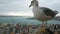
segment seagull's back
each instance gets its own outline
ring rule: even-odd
[[[54,11],[50,9],[45,7],[41,7],[41,11],[42,9],[43,11],[47,16],[51,16],[52,18],[59,12],[55,11]]]

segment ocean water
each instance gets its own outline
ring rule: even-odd
[[[0,23],[3,23],[1,24],[5,23],[9,23],[14,24],[19,23],[20,24],[24,24],[31,25],[29,24],[33,25],[37,25],[42,23],[42,22],[34,19],[30,19],[30,20],[26,18],[30,18],[32,17],[24,16],[20,16],[16,17],[10,16],[12,17],[0,17]],[[60,21],[55,20],[52,20],[48,21],[48,24],[60,24]]]

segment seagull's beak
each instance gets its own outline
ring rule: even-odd
[[[29,7],[33,6],[31,5],[33,4],[29,5]]]

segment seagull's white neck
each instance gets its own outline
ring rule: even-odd
[[[33,5],[33,9],[37,9],[39,6],[40,5]]]
[[[39,7],[38,3],[37,5],[33,5],[33,8],[38,8]]]
[[[34,4],[32,10],[34,14],[34,16],[38,16],[39,10],[39,6],[35,5]]]
[[[33,7],[37,6],[38,7],[40,5],[36,4],[34,5],[33,6]]]

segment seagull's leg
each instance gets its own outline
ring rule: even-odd
[[[47,24],[47,20],[45,24],[46,26]]]
[[[44,21],[42,21],[42,27],[44,25]]]
[[[47,20],[45,23],[45,27],[47,28]]]

